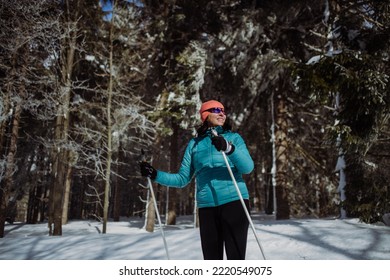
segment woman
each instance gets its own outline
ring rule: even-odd
[[[151,165],[142,161],[140,165],[142,175],[150,178],[161,185],[180,188],[186,186],[195,175],[196,180],[197,204],[199,208],[199,223],[202,249],[204,259],[209,260],[223,259],[223,248],[225,247],[227,259],[241,260],[245,258],[247,239],[247,235],[249,223],[226,165],[221,151],[225,152],[243,198],[249,209],[248,191],[241,174],[249,174],[253,169],[254,165],[253,161],[242,138],[239,134],[232,132],[226,123],[226,115],[223,105],[214,99],[203,103],[199,112],[203,123],[198,130],[198,136],[190,140],[186,150],[178,173],[173,174],[154,169]],[[219,136],[213,136],[211,128],[217,132]]]

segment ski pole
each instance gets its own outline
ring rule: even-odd
[[[153,188],[151,180],[148,176],[147,178],[148,184],[152,198],[155,208],[155,210],[159,225],[161,234],[162,236],[165,249],[166,253],[167,259],[170,260],[170,258],[167,244],[164,232],[162,225],[160,216],[158,208],[156,199],[155,197]],[[142,149],[143,160],[145,160],[144,157],[145,157],[144,152]]]
[[[266,260],[266,258],[258,236],[249,213],[246,206],[240,190],[238,186],[235,178],[232,171],[227,159],[227,157],[224,151],[221,151],[222,154],[226,165],[232,180],[237,192],[246,215],[251,227],[258,245],[262,255],[263,259]],[[214,136],[218,136],[218,133],[213,129],[211,129],[211,133],[212,132]]]
[[[168,248],[165,236],[160,217],[158,208],[156,199],[154,194],[153,187],[151,181],[151,180],[148,176],[147,181],[148,179],[148,183],[152,197],[155,208],[155,210],[157,217],[161,233],[163,240],[166,253],[167,259],[170,260],[169,251],[168,253]]]

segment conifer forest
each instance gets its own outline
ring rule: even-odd
[[[332,216],[355,217],[366,223],[381,222],[385,214],[390,213],[390,84],[390,0],[321,0],[317,1],[255,0],[17,0],[0,0],[0,238],[7,223],[47,223],[49,235],[62,235],[62,226],[70,220],[93,219],[101,221],[105,233],[108,220],[119,221],[120,217],[143,216],[150,228],[154,225],[155,213],[146,182],[139,172],[139,163],[143,157],[158,169],[174,173],[178,171],[186,145],[201,124],[198,111],[202,102],[215,98],[223,103],[233,129],[243,136],[255,164],[254,172],[244,176],[250,192],[251,210],[284,219],[306,217],[320,218]],[[196,212],[194,180],[186,188],[178,189],[153,185],[160,212],[169,224],[174,224],[176,217]]]

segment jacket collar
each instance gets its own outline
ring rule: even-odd
[[[218,134],[219,135],[225,133],[225,131],[223,127],[221,126],[216,126],[218,127],[209,128],[206,133],[207,135],[212,136],[213,136],[213,135],[211,131],[211,129],[214,129]]]

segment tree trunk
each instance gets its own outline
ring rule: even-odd
[[[287,169],[288,165],[287,150],[288,146],[287,137],[287,131],[288,127],[287,120],[287,110],[284,98],[284,96],[278,95],[276,101],[276,120],[275,133],[276,165],[276,184],[275,188],[276,202],[277,207],[276,210],[276,219],[289,219],[290,215],[290,208],[288,200],[288,188]]]
[[[4,237],[4,233],[5,227],[7,207],[8,203],[9,191],[7,184],[5,182],[5,174],[0,174],[0,180],[1,178],[0,185],[0,238]],[[6,125],[2,125],[6,123],[7,122],[2,122],[1,139],[0,147],[1,155],[5,155],[7,149],[6,148],[6,139],[7,129]]]
[[[171,172],[177,172],[178,152],[178,129],[179,129],[178,125],[174,119],[172,122],[173,135],[172,133],[170,144],[171,155],[170,164],[170,168]],[[174,225],[176,224],[176,220],[177,212],[176,214],[177,203],[177,199],[178,197],[176,188],[169,188],[168,212],[167,215],[168,215],[167,220],[167,225]]]
[[[43,203],[44,203],[43,198],[44,198],[43,175],[45,166],[44,161],[45,154],[44,152],[43,145],[39,145],[38,149],[35,152],[33,157],[37,159],[31,164],[35,164],[37,167],[31,178],[32,185],[29,190],[27,212],[26,223],[30,224],[34,224],[38,222],[39,217],[41,208]]]
[[[49,234],[53,236],[57,236],[62,235],[62,216],[64,188],[65,180],[67,171],[66,164],[66,160],[65,151],[63,151],[63,148],[58,148],[62,150],[60,153],[57,153],[53,166],[53,172],[54,180],[51,186],[49,196],[49,219],[48,223],[49,229]]]
[[[69,163],[65,166],[67,166],[65,181],[64,197],[62,213],[62,224],[66,224],[68,223],[69,205],[71,189],[71,187],[72,179],[71,181],[72,175],[72,167]],[[69,155],[67,158],[69,159]]]
[[[116,180],[113,182],[114,191],[113,208],[113,220],[116,222],[120,221],[120,217],[121,213],[120,212],[121,208],[121,204],[120,185],[120,181],[119,183],[120,178],[118,176],[114,179]],[[118,170],[116,171],[118,172]],[[120,173],[116,173],[118,174]]]
[[[111,164],[111,157],[112,157],[111,153],[111,148],[110,144],[107,145],[109,145],[107,157],[107,161],[106,162],[107,164],[105,176],[104,182],[105,180],[104,196],[103,215],[103,228],[102,232],[104,235],[107,231],[108,214],[109,208],[110,188],[110,184]]]
[[[77,22],[73,21],[71,25],[67,31],[69,35],[63,43],[64,45],[63,49],[64,57],[62,58],[64,62],[61,71],[61,79],[60,96],[58,112],[56,122],[54,141],[55,145],[53,151],[53,181],[49,193],[49,217],[48,226],[50,235],[62,235],[62,226],[63,208],[68,209],[68,204],[63,204],[69,202],[69,198],[65,198],[65,186],[70,186],[71,182],[66,180],[71,180],[71,176],[67,176],[70,171],[69,160],[69,154],[64,145],[68,142],[69,119],[70,115],[69,113],[72,85],[72,76],[75,52],[76,48],[77,30]],[[68,1],[66,1],[66,20],[71,22],[70,15],[70,9]]]
[[[68,205],[63,205],[64,188],[68,183],[66,182],[68,170],[68,153],[63,146],[67,140],[68,129],[69,125],[69,110],[70,88],[66,87],[64,89],[64,99],[62,104],[60,105],[59,112],[56,122],[55,135],[55,146],[53,152],[54,159],[53,160],[53,167],[52,171],[53,181],[50,188],[49,199],[50,203],[49,208],[49,231],[50,235],[62,235],[62,212],[63,207],[68,207]]]
[[[4,178],[4,183],[1,189],[1,200],[0,213],[2,213],[0,216],[0,237],[4,237],[4,228],[9,200],[10,196],[9,196],[11,189],[13,185],[13,176],[15,169],[15,159],[17,148],[17,141],[19,133],[20,119],[22,109],[19,101],[16,105],[12,121],[11,137],[8,151],[6,159],[6,168]]]
[[[113,89],[113,35],[115,12],[115,0],[112,4],[112,17],[109,36],[110,36],[109,62],[109,84],[107,92],[108,96],[106,109],[107,119],[107,128],[106,159],[106,171],[104,179],[105,182],[104,195],[103,224],[103,229],[102,233],[105,234],[107,230],[108,215],[111,187],[111,174],[112,152],[112,125],[111,112]]]
[[[13,186],[13,176],[15,169],[16,156],[19,132],[20,123],[20,119],[22,111],[22,102],[24,102],[25,96],[25,89],[24,84],[20,84],[18,90],[20,99],[16,101],[14,106],[12,115],[10,119],[10,139],[7,141],[5,150],[6,154],[6,163],[5,168],[4,177],[0,185],[0,237],[4,237],[4,231],[5,223],[7,216],[7,212],[11,209],[7,209],[10,201],[10,193]],[[27,55],[23,50],[27,47],[22,45],[22,53],[19,48],[13,55],[13,68],[11,78],[18,74],[16,70],[18,66],[18,57],[21,56]],[[10,96],[12,94],[13,88],[12,90],[13,85],[9,84],[8,87],[6,96]],[[23,77],[25,76],[25,72],[26,68],[22,67],[22,73],[18,73]]]
[[[113,217],[114,221],[118,221],[120,220],[121,210],[121,193],[122,179],[120,176],[116,176],[115,184],[114,189],[114,198]],[[116,173],[119,174],[125,174],[121,172],[122,168],[121,167],[121,163],[124,157],[120,141],[119,140],[118,157],[118,163],[116,166]]]
[[[147,202],[146,211],[146,217],[145,215],[146,221],[145,226],[145,230],[149,232],[153,232],[154,230],[154,226],[156,217],[155,208],[153,201],[152,195],[150,194],[150,190],[148,190]]]
[[[153,202],[152,197],[151,195],[148,195],[148,203],[146,211],[146,223],[145,227],[147,231],[151,232],[154,230],[155,218],[155,210]],[[168,96],[169,93],[165,91],[165,92],[162,93],[159,105],[156,107],[161,109],[166,107]],[[160,147],[161,143],[161,138],[163,138],[159,135],[157,135],[155,143],[156,147]],[[158,127],[160,123],[164,122],[162,121],[164,120],[160,119],[156,122],[156,126]],[[168,215],[168,213],[165,214]]]

